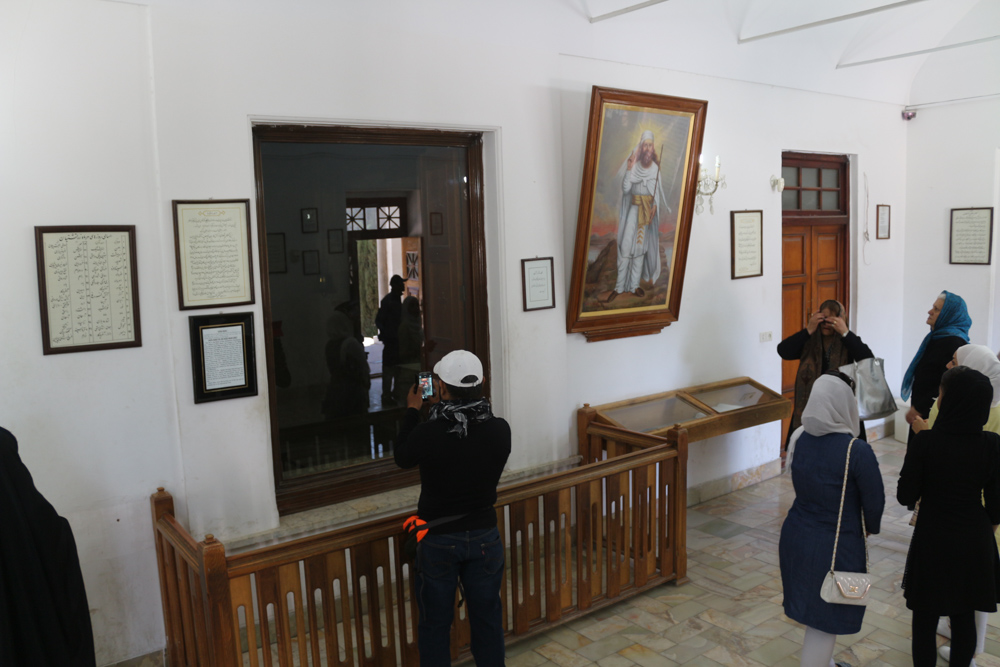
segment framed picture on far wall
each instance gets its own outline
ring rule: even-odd
[[[305,208],[300,210],[301,230],[304,233],[314,233],[318,232],[318,210],[315,208]]]
[[[993,207],[980,208],[951,209],[949,253],[949,264],[970,264],[987,265],[991,264],[992,238],[992,229]]]
[[[880,240],[889,239],[890,237],[890,205],[877,205],[876,210],[877,208],[876,222],[877,226],[876,233],[876,239]]]
[[[583,333],[589,342],[656,333],[678,319],[698,174],[698,156],[701,150],[707,107],[705,101],[594,86],[592,94],[567,314],[567,333]]]
[[[344,231],[340,229],[331,229],[327,231],[328,243],[328,254],[338,254],[344,252]]]
[[[731,211],[731,279],[737,279],[763,276],[762,257],[762,210],[754,211]]]

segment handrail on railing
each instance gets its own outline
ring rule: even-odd
[[[197,543],[173,516],[173,498],[161,488],[151,498],[169,664],[268,667],[291,665],[295,662],[337,666],[417,665],[416,636],[415,571],[401,558],[401,524],[408,512],[226,557],[224,546],[210,535]],[[666,438],[630,433],[616,427],[592,422],[581,425],[580,438],[607,447],[608,458],[539,479],[527,480],[500,488],[496,505],[499,529],[509,554],[501,593],[505,631],[510,638],[533,634],[663,582],[686,579],[685,525],[687,436],[685,430],[672,430]],[[457,614],[452,646],[453,658],[467,651],[469,629],[463,612]]]

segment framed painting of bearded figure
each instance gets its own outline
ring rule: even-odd
[[[678,319],[697,182],[698,159],[701,149],[707,106],[705,101],[593,86],[567,316],[567,333],[583,333],[589,342],[656,333]]]

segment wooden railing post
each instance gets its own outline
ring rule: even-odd
[[[174,515],[174,505],[172,495],[162,487],[158,487],[156,492],[150,496],[158,574],[160,583],[161,600],[166,638],[166,651],[169,664],[174,665],[181,664],[181,630],[175,622],[175,614],[179,611],[170,601],[176,601],[176,595],[171,591],[176,591],[176,582],[172,582],[176,575],[176,570],[168,565],[172,562],[165,551],[172,548],[165,544],[157,529],[157,523],[164,515]]]
[[[675,438],[678,455],[676,460],[675,475],[671,482],[674,489],[671,517],[675,533],[675,546],[674,553],[676,578],[674,584],[679,585],[687,582],[686,571],[687,564],[686,541],[687,483],[687,466],[689,435],[687,429],[681,428],[677,425],[670,432]]]
[[[592,408],[586,402],[582,408],[578,409],[577,420],[579,452],[582,458],[581,466],[598,461],[601,457],[601,453],[592,451],[591,438],[587,428],[597,415],[596,409]]]
[[[204,541],[199,544],[199,554],[201,562],[201,583],[209,646],[213,667],[235,667],[241,663],[237,655],[236,646],[235,626],[232,607],[230,585],[224,545],[215,539],[212,534],[207,534]]]

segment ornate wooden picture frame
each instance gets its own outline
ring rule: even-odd
[[[697,183],[698,167],[707,110],[705,101],[593,86],[567,316],[567,333],[581,332],[591,341],[657,333],[678,319]],[[629,248],[620,254],[619,246]]]

